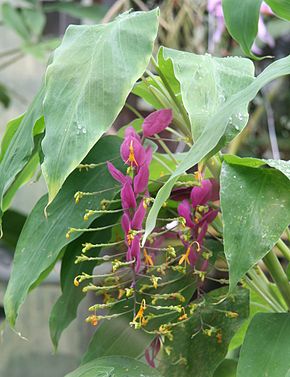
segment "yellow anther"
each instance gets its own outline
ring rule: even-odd
[[[79,277],[78,276],[74,278],[74,284],[77,288],[79,286],[80,282],[79,281]]]
[[[163,279],[160,278],[162,277],[157,277],[153,275],[150,277],[150,279],[152,283],[154,288],[157,289],[158,287],[158,281]]]
[[[179,321],[186,320],[188,317],[185,311],[184,307],[182,307],[183,314],[178,318]]]
[[[91,325],[96,326],[98,323],[98,317],[96,315],[92,315],[92,316],[87,317],[85,321],[88,323],[93,324]]]
[[[144,260],[145,264],[149,266],[153,266],[154,264],[151,256],[148,254],[146,249],[144,247],[144,252],[143,250],[144,256]]]
[[[237,312],[229,311],[225,313],[225,316],[229,318],[235,318],[239,317],[239,314]]]
[[[129,156],[127,161],[125,162],[127,163],[129,162],[132,167],[134,163],[137,167],[138,165],[138,164],[135,158],[134,151],[133,140],[131,140],[129,148]]]
[[[190,265],[189,256],[191,251],[191,247],[189,246],[187,249],[185,254],[182,254],[181,258],[180,259],[178,264],[181,265],[184,261],[186,266],[187,263],[188,264]]]

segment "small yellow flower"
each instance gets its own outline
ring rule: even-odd
[[[151,256],[148,254],[146,249],[144,248],[143,252],[144,254],[144,261],[146,265],[150,266],[154,266],[154,264]]]

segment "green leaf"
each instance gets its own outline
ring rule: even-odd
[[[290,344],[289,340],[290,336],[290,313],[260,313],[255,316],[250,325],[246,335],[245,341],[241,349],[240,358],[238,364],[237,377],[247,377],[251,376],[260,377],[285,377],[289,376],[290,364]]]
[[[178,177],[200,161],[212,151],[216,149],[219,144],[221,144],[219,149],[222,147],[224,134],[226,133],[229,121],[233,114],[237,114],[244,103],[245,107],[256,95],[261,88],[271,81],[279,77],[290,73],[290,58],[289,56],[273,63],[269,66],[248,86],[228,99],[205,124],[202,134],[196,141],[180,164],[163,187],[159,191],[156,197],[153,205],[148,215],[146,223],[146,232],[144,236],[144,242],[155,226],[157,217],[160,209],[169,196],[172,188]]]
[[[44,102],[44,111],[46,126],[46,133],[43,143],[44,161],[42,168],[49,192],[49,204],[53,200],[67,177],[74,169],[103,134],[110,127],[122,108],[135,82],[143,73],[149,61],[157,31],[158,9],[153,11],[129,13],[118,17],[115,21],[105,25],[96,25],[70,26],[66,32],[61,46],[56,50],[52,64],[48,68],[46,78],[46,94]]]
[[[126,357],[121,357],[114,356],[110,357],[102,357],[83,365],[73,372],[65,376],[68,377],[95,377],[100,376],[129,377],[163,377],[154,369],[149,367],[143,363],[133,359]]]
[[[30,30],[30,32],[36,36],[40,36],[42,33],[46,22],[46,18],[44,14],[40,9],[24,8],[23,7],[22,12],[23,17],[28,29]]]
[[[251,167],[260,167],[264,165],[268,165],[268,166],[280,171],[282,173],[290,180],[290,161],[281,160],[267,159],[261,159],[249,157],[242,158],[234,155],[223,155],[223,158],[227,163]]]
[[[54,263],[62,248],[82,233],[73,233],[70,239],[66,239],[66,233],[70,227],[87,228],[97,215],[90,217],[90,221],[84,221],[83,216],[86,209],[98,209],[101,199],[112,199],[116,192],[115,182],[107,170],[106,161],[119,156],[120,139],[112,136],[101,139],[84,161],[86,163],[103,163],[96,168],[85,171],[76,170],[67,181],[48,211],[48,219],[44,215],[44,210],[47,200],[47,196],[42,197],[33,209],[26,222],[18,242],[11,276],[5,297],[5,310],[7,318],[12,326],[14,326],[19,309],[27,295],[30,288],[42,273],[48,269]],[[79,204],[75,204],[74,197],[76,190],[85,192],[102,191],[96,196],[86,196],[81,199]]]
[[[171,84],[173,73],[180,84],[180,89],[182,101],[190,119],[192,136],[194,140],[198,139],[207,123],[226,101],[246,87],[254,80],[254,64],[248,59],[235,57],[221,58],[212,57],[210,54],[201,55],[164,48],[161,48],[158,55],[158,65]],[[228,139],[231,139],[246,125],[248,119],[247,104],[241,101],[241,105],[235,116],[232,113],[232,123],[227,131],[232,135]],[[173,87],[178,90],[177,85],[173,81]]]
[[[132,309],[132,312],[113,319],[110,321],[104,321],[98,326],[94,335],[83,358],[82,363],[86,363],[98,357],[117,355],[138,358],[144,354],[146,347],[148,347],[154,336],[143,331],[136,330],[128,325],[133,317],[133,304],[132,300],[126,300],[125,304],[121,303],[117,304],[111,312],[113,314]],[[177,292],[181,291],[187,302],[191,299],[196,288],[196,281],[192,276],[192,274],[188,274],[167,286],[160,289],[157,293],[161,293]],[[148,331],[159,328],[160,325],[164,323],[164,317],[158,317],[151,320],[147,326]],[[173,314],[171,318],[167,316],[167,320],[176,321],[179,314]],[[144,282],[148,283],[145,277],[143,281],[139,281],[137,285],[141,287]],[[170,304],[174,305],[180,302],[172,300]]]
[[[9,93],[7,89],[4,85],[0,83],[0,103],[6,108],[8,108],[10,104],[10,100],[11,101]]]
[[[224,243],[225,253],[229,266],[230,290],[232,290],[245,273],[252,267],[272,249],[285,229],[290,224],[290,183],[286,176],[279,171],[274,169],[264,168],[256,168],[239,165],[232,165],[224,162],[222,167],[221,176],[221,206],[224,224]]]
[[[245,335],[248,328],[250,324],[252,319],[257,313],[262,312],[272,312],[273,310],[263,298],[250,288],[250,314],[248,318],[247,318],[239,329],[235,334],[230,343],[229,348],[230,351],[235,349],[241,346],[244,340]],[[272,287],[274,290],[275,285],[273,283]]]
[[[260,13],[260,9],[262,0],[243,0],[242,2],[238,0],[223,0],[222,2],[223,10],[226,26],[228,30],[231,35],[240,45],[246,55],[255,59],[258,58],[252,53],[251,48],[256,37],[258,30],[258,22]]]
[[[248,291],[244,289],[237,290],[233,296],[217,304],[227,293],[226,289],[223,288],[213,291],[204,297],[206,301],[202,308],[197,310],[195,314],[185,323],[183,327],[178,327],[173,332],[173,342],[166,340],[164,346],[172,347],[171,356],[164,355],[159,369],[164,376],[169,377],[187,377],[193,375],[196,377],[212,377],[214,372],[226,355],[229,343],[234,334],[248,315]],[[222,340],[220,344],[215,333],[210,336],[206,335],[201,331],[193,337],[191,336],[201,328],[201,317],[204,324],[204,329],[208,329],[211,325],[221,332]],[[237,318],[230,318],[225,315],[227,311],[239,313]]]
[[[5,138],[2,143],[1,147],[0,178],[0,217],[3,210],[3,197],[6,192],[18,174],[23,168],[29,160],[34,147],[34,137],[33,133],[34,127],[38,119],[40,119],[42,115],[42,105],[44,90],[43,86],[23,117],[18,118],[10,124],[10,125]]]
[[[2,241],[6,244],[15,251],[14,250],[18,241],[21,232],[23,227],[26,220],[26,216],[14,210],[9,210],[7,211],[6,211],[3,217],[3,236],[1,240],[2,243]]]
[[[106,6],[95,4],[97,5],[87,6],[76,3],[70,2],[65,3],[63,2],[52,4],[48,4],[44,6],[44,11],[47,13],[56,11],[62,13],[67,14],[73,17],[80,18],[80,19],[85,18],[93,20],[96,22],[100,21],[106,13],[108,9]]]
[[[10,120],[7,124],[4,135],[3,135],[1,143],[0,156],[0,162],[1,162],[10,143],[14,135],[19,127],[24,116],[25,115],[20,116],[20,117]]]
[[[48,55],[49,54],[60,45],[60,39],[56,38],[51,38],[53,39],[46,40],[35,44],[27,43],[22,46],[22,49],[25,53],[30,54],[37,59],[42,60],[46,59]]]
[[[75,287],[73,283],[75,277],[82,273],[91,274],[97,262],[93,261],[83,263],[75,264],[75,258],[79,255],[82,248],[82,244],[89,242],[94,244],[99,243],[105,243],[110,240],[112,231],[110,228],[101,231],[85,233],[83,235],[67,246],[62,262],[61,275],[61,279],[62,293],[52,309],[49,322],[51,338],[56,349],[62,333],[77,316],[77,309],[80,302],[85,297],[85,293],[83,293],[81,287]],[[93,222],[92,227],[95,228],[107,226],[115,223],[117,219],[117,215],[111,215],[106,217],[102,216]],[[101,249],[94,249],[85,253],[89,257],[98,255]]]
[[[266,3],[270,6],[273,11],[277,16],[286,20],[290,20],[290,4],[288,0],[265,0]]]
[[[2,6],[2,14],[3,22],[8,26],[12,28],[21,38],[25,40],[29,40],[30,38],[30,34],[28,29],[27,28],[23,18],[20,12],[14,7],[9,3],[4,3]]]
[[[236,377],[237,363],[237,361],[230,359],[225,359],[218,367],[214,373],[213,377]]]

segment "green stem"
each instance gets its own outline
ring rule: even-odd
[[[164,76],[162,71],[160,70],[158,65],[153,56],[151,60],[153,65],[160,77],[172,99],[176,105],[183,117],[184,121],[190,131],[191,127],[191,125],[186,111],[185,109],[178,100],[175,95],[175,94],[172,89],[165,76]]]
[[[164,141],[159,138],[157,134],[154,135],[156,139],[162,147],[164,150],[175,164],[178,165],[178,163],[174,156],[170,150],[164,142]]]
[[[276,245],[283,255],[287,260],[288,261],[290,262],[290,251],[287,245],[280,239],[279,239]]]
[[[272,309],[276,312],[280,312],[280,308],[279,310],[276,306],[264,291],[248,277],[246,275],[245,279],[248,286],[252,289],[266,301]]]
[[[271,275],[278,288],[286,303],[288,308],[288,311],[290,311],[290,287],[288,279],[275,253],[271,250],[263,259],[263,260]]]
[[[127,103],[125,103],[125,107],[127,108],[137,116],[138,118],[143,119],[144,119],[141,113],[134,108],[134,107]]]
[[[212,156],[206,163],[206,165],[212,174],[214,178],[218,181],[219,181],[220,174],[221,170],[221,163],[217,157],[216,156]]]

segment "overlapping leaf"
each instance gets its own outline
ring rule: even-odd
[[[97,25],[70,26],[66,31],[62,44],[55,52],[53,62],[48,68],[46,76],[46,93],[44,103],[44,111],[46,126],[46,133],[43,143],[44,160],[42,168],[49,192],[49,203],[53,200],[67,177],[81,161],[106,130],[110,127],[123,106],[135,82],[143,73],[149,61],[157,31],[158,10],[147,12],[125,13],[109,24]]]
[[[185,158],[177,168],[166,183],[157,194],[154,204],[149,213],[146,223],[146,231],[144,241],[154,228],[159,211],[163,204],[169,196],[172,188],[179,175],[183,174],[187,170],[200,161],[213,150],[217,147],[224,136],[226,132],[229,121],[233,114],[239,114],[239,109],[247,105],[256,95],[259,90],[265,85],[271,81],[279,77],[290,73],[290,58],[289,56],[273,63],[264,70],[252,83],[242,90],[230,97],[205,124],[201,135],[187,154]]]
[[[102,163],[95,169],[91,169],[87,171],[81,171],[77,170],[73,173],[60,192],[48,211],[48,218],[45,218],[44,209],[47,202],[47,196],[42,197],[33,209],[26,222],[18,242],[11,276],[5,297],[5,310],[7,318],[12,326],[14,326],[20,306],[23,302],[30,288],[38,279],[56,260],[62,248],[82,233],[72,233],[70,241],[65,237],[69,227],[86,228],[98,215],[92,216],[89,221],[84,221],[83,216],[86,209],[98,209],[101,199],[111,199],[116,193],[115,182],[107,171],[106,161],[119,156],[120,138],[110,136],[101,139],[85,160],[86,163]],[[74,195],[77,190],[84,191],[102,191],[94,196],[84,197],[79,204],[75,204],[74,199]],[[29,267],[29,274],[27,271]]]

